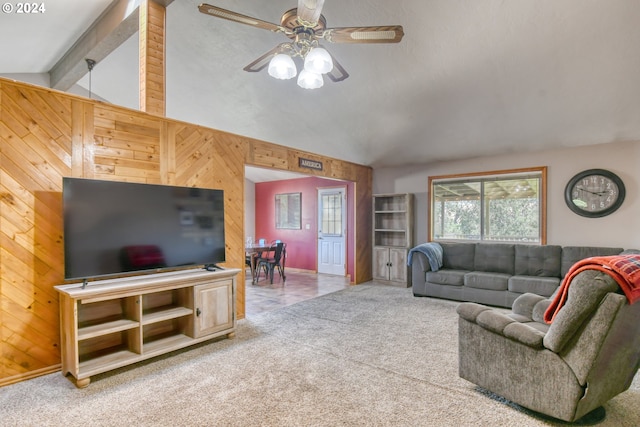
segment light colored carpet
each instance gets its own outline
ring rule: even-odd
[[[236,338],[209,343],[95,377],[86,389],[78,389],[58,373],[0,388],[0,425],[5,426],[283,426],[541,426],[554,424],[532,417],[523,410],[488,396],[457,376],[457,302],[413,297],[410,290],[373,284],[364,284],[239,321]],[[631,389],[606,404],[607,418],[599,426],[640,426],[640,382],[637,377]]]

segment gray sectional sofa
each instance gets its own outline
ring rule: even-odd
[[[617,255],[623,252],[623,248],[544,245],[507,244],[497,243],[442,243],[442,267],[432,269],[425,254],[412,250],[411,258],[412,290],[414,295],[442,298],[510,308],[517,297],[525,293],[532,293],[549,298],[559,286],[563,277],[574,263],[587,257]]]

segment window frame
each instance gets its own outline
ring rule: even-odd
[[[428,241],[474,242],[483,242],[502,243],[497,241],[483,240],[443,239],[434,240],[434,220],[433,216],[435,199],[434,184],[444,181],[463,181],[467,180],[471,181],[485,179],[510,179],[533,173],[540,174],[540,190],[539,195],[540,217],[540,242],[536,243],[532,242],[527,244],[534,244],[545,245],[547,241],[547,217],[546,213],[547,201],[547,166],[541,166],[539,167],[491,171],[459,174],[432,176],[428,176],[428,200],[429,204],[428,215]],[[484,198],[481,198],[481,204],[484,204]],[[516,243],[518,242],[505,242],[503,243]]]
[[[275,229],[288,229],[297,230],[301,229],[301,192],[296,192],[294,193],[281,193],[275,195]]]

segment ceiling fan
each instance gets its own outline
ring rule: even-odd
[[[282,34],[288,37],[291,41],[280,44],[243,68],[247,72],[259,72],[268,66],[268,74],[279,79],[289,79],[296,76],[297,69],[292,58],[301,58],[304,62],[304,67],[298,75],[298,86],[309,89],[320,88],[323,84],[322,74],[326,74],[333,82],[340,82],[350,75],[319,42],[324,41],[331,43],[397,43],[401,41],[404,33],[401,25],[354,27],[326,28],[326,18],[321,14],[324,0],[298,0],[298,7],[288,10],[283,14],[279,25],[203,3],[198,8],[201,13]]]

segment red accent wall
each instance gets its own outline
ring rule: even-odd
[[[268,242],[278,239],[287,244],[287,262],[286,267],[317,271],[317,243],[318,231],[317,192],[318,188],[347,187],[347,252],[346,257],[347,273],[353,280],[354,274],[354,202],[355,186],[354,182],[339,181],[315,177],[288,180],[267,182],[255,184],[255,232],[254,241],[263,238]],[[302,208],[301,217],[302,228],[298,230],[275,229],[275,195],[283,193],[294,193],[300,191]],[[309,223],[309,230],[305,225]]]

